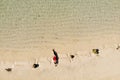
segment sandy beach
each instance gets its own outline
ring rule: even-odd
[[[120,1],[118,0],[78,0],[2,0],[0,3],[0,80],[119,80],[120,73],[119,69],[120,65],[119,60],[120,62],[120,49],[118,48],[120,45]],[[59,63],[56,68],[53,59],[53,54],[52,49],[54,49],[57,51],[59,58]],[[92,49],[99,49],[99,56],[93,53]],[[40,64],[38,68],[33,68],[34,63]],[[70,55],[74,55],[74,59],[71,59]],[[10,67],[11,71],[7,71],[6,69],[10,70],[9,69]]]
[[[10,59],[2,60],[6,58],[3,58],[0,62],[0,79],[3,80],[8,80],[6,79],[13,80],[31,80],[35,79],[36,80],[42,79],[47,80],[74,80],[72,79],[78,80],[82,79],[83,80],[104,80],[108,79],[111,80],[116,79],[114,80],[119,80],[120,76],[119,78],[120,73],[119,70],[120,63],[119,65],[120,50],[118,50],[111,48],[108,48],[104,49],[100,49],[100,54],[101,55],[97,56],[91,52],[92,53],[88,54],[90,52],[86,51],[80,51],[75,54],[74,53],[75,57],[76,58],[72,59],[66,54],[59,54],[60,60],[58,65],[56,68],[52,60],[52,56],[47,58],[48,57],[41,57],[36,59],[35,61],[34,57],[33,60],[31,57],[31,59],[26,56],[26,58],[21,57],[19,61],[18,59],[8,60]],[[41,65],[37,68],[34,68],[32,67],[35,62],[36,64],[36,60],[37,60],[38,64]],[[9,72],[5,70],[7,68],[12,68],[12,70],[13,71]]]

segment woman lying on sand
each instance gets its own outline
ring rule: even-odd
[[[54,56],[53,59],[55,66],[57,66],[59,62],[59,58],[57,52],[53,49]]]

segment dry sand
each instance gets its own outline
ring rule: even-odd
[[[120,42],[120,4],[120,0],[1,0],[0,3],[0,80],[120,80],[120,62],[119,64],[120,58],[120,50],[115,50]],[[59,64],[56,68],[52,61],[53,54],[52,50],[54,47],[57,52],[60,58]],[[96,48],[100,49],[100,55],[98,56],[92,53],[92,49]],[[41,65],[35,69],[31,66],[37,61]],[[75,55],[75,57],[72,61],[69,56],[71,54]],[[8,68],[12,68],[12,72],[7,72],[5,69]]]
[[[58,65],[56,68],[52,61],[52,56],[50,57],[45,57],[37,58],[36,61],[41,65],[37,68],[36,69],[31,66],[36,62],[35,59],[31,57],[31,59],[26,55],[25,54],[26,58],[19,58],[22,60],[18,60],[19,57],[16,58],[11,61],[9,59],[3,60],[0,61],[0,79],[3,80],[34,80],[32,79],[38,80],[42,79],[47,80],[74,80],[72,79],[77,80],[97,80],[95,79],[100,80],[118,80],[120,79],[119,75],[120,75],[119,69],[120,65],[119,61],[120,59],[120,50],[116,50],[115,48],[110,48],[102,49],[101,47],[99,56],[97,56],[90,51],[78,51],[75,55],[74,53],[75,57],[74,59],[70,59],[67,54],[59,54],[59,56],[60,60]],[[12,68],[12,70],[11,72],[7,72],[5,69],[7,68]],[[5,58],[6,57],[2,58],[5,59]]]

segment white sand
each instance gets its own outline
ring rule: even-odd
[[[120,76],[120,62],[119,64],[120,58],[120,50],[116,50],[115,47],[113,48],[100,49],[100,53],[99,56],[97,56],[94,54],[92,52],[90,56],[90,51],[79,51],[74,55],[76,55],[74,59],[72,60],[65,54],[59,54],[60,60],[59,65],[56,67],[55,67],[51,59],[52,59],[52,56],[47,58],[48,57],[42,57],[37,59],[39,64],[40,64],[40,67],[36,68],[37,69],[32,68],[33,63],[35,63],[35,59],[34,58],[32,59],[26,57],[26,60],[21,58],[22,60],[17,61],[15,58],[14,61],[2,61],[1,59],[0,64],[0,80],[34,80],[32,79],[38,80],[42,79],[47,80],[81,80],[79,79],[84,80],[118,80],[120,79],[119,74]],[[4,69],[6,68],[11,68],[14,69],[10,72],[8,72]],[[50,63],[51,61],[52,63]]]
[[[120,80],[120,68],[119,70],[120,64],[120,50],[116,50],[117,45],[120,44],[120,1],[118,0],[1,0],[0,3],[0,80]],[[53,55],[52,50],[54,47],[58,53],[60,57],[60,61],[59,66],[55,67],[51,60]],[[100,49],[100,56],[95,56],[91,51],[94,47]],[[32,68],[33,63],[36,63],[35,59],[39,61],[40,67],[36,69]],[[75,54],[76,56],[74,60],[69,60],[71,59],[67,56],[71,54]],[[8,72],[4,69],[9,68],[9,67],[13,69],[12,72]]]

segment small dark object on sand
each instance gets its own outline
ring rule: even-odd
[[[74,55],[70,55],[71,58],[73,59],[75,56]]]
[[[11,72],[12,70],[12,68],[9,68],[5,69],[6,71]]]
[[[99,49],[94,49],[92,50],[94,54],[99,54]]]
[[[33,68],[35,68],[39,67],[39,64],[33,64]]]

